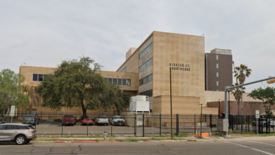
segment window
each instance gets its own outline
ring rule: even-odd
[[[33,74],[33,81],[44,81],[44,77],[47,75],[41,74]]]
[[[219,81],[216,81],[216,86],[219,86]]]
[[[131,79],[127,79],[126,81],[126,85],[129,86],[131,86]]]
[[[6,130],[16,130],[17,128],[17,126],[15,125],[7,125]]]
[[[125,67],[119,72],[126,72],[126,67]]]
[[[126,85],[124,86],[128,85],[126,86],[131,86],[131,79],[126,79],[112,78],[104,78],[107,82],[117,85]]]
[[[17,128],[20,129],[30,129],[26,126],[22,126],[18,125]]]
[[[218,60],[219,59],[219,55],[216,55],[216,60]]]
[[[151,74],[139,80],[139,85],[142,85],[147,83],[151,81],[152,81],[153,77],[152,76],[154,75]]]
[[[38,74],[33,74],[33,81],[39,81],[37,80],[38,78]]]
[[[122,85],[126,85],[126,79],[122,79]]]
[[[153,46],[153,43],[151,43],[140,53],[139,57],[140,59],[145,55],[152,50]]]
[[[139,70],[140,72],[151,66],[152,66],[152,60],[153,62],[152,58],[139,67]]]
[[[216,66],[217,70],[219,68],[219,64],[217,62]]]
[[[138,93],[141,95],[145,95],[151,97],[153,94],[153,90],[152,89],[142,92]]]
[[[216,72],[216,77],[219,77],[219,72]]]
[[[117,85],[117,79],[115,77],[113,80],[113,84]]]
[[[118,79],[118,85],[122,85],[122,79]]]

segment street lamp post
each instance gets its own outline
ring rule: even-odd
[[[173,128],[172,123],[172,91],[171,78],[171,66],[169,70],[170,72],[170,107],[171,121],[171,139],[173,139],[173,129],[172,126]]]
[[[200,103],[199,105],[201,106],[201,111],[200,124],[200,136],[198,137],[202,138],[202,105],[204,104]]]

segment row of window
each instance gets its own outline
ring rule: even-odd
[[[131,79],[126,79],[112,78],[104,78],[106,81],[116,85],[120,85],[131,86]]]
[[[46,75],[44,74],[33,74],[33,81],[43,81]]]
[[[151,97],[153,96],[153,90],[152,89],[142,92],[140,92],[139,95],[145,95]]]
[[[139,86],[140,86],[149,82],[152,81],[153,77],[153,74],[151,74],[139,80]]]
[[[151,66],[152,66],[153,60],[152,58],[139,67],[139,72],[140,72]]]
[[[140,59],[145,55],[152,50],[153,46],[153,43],[149,44],[139,55],[139,59]]]
[[[125,67],[119,72],[126,72],[126,67]]]

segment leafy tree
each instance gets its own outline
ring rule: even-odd
[[[234,70],[234,77],[236,78],[236,82],[235,86],[241,84],[239,85],[244,84],[244,83],[246,79],[246,77],[249,77],[251,73],[252,70],[247,67],[246,65],[242,64],[241,63],[239,67],[235,67]],[[240,108],[242,104],[242,96],[244,92],[245,87],[241,87],[239,88],[235,88],[235,93],[232,92],[232,94],[233,94],[235,98],[238,103],[238,116],[241,113],[242,109]],[[238,96],[235,96],[236,95]]]
[[[129,105],[130,95],[127,93],[120,90],[119,87],[113,84],[109,83],[107,83],[105,88],[104,90],[104,94],[101,98],[101,102],[103,103],[103,108],[107,109],[115,108],[117,112],[117,114],[120,114],[121,111],[126,110],[126,109]]]
[[[39,106],[40,102],[41,102],[41,98],[36,92],[36,87],[34,86],[29,85],[27,82],[23,82],[22,84],[21,82],[21,85],[23,89],[24,94],[27,95],[29,102],[27,106],[28,112],[28,113],[32,113],[32,106],[34,105]]]
[[[274,105],[275,97],[274,92],[275,94],[275,89],[271,87],[266,87],[265,89],[261,88],[255,89],[250,93],[247,95],[249,96],[253,98],[253,99],[257,99],[262,101],[263,103],[263,107],[264,105],[266,115],[272,116],[273,114],[271,110],[271,106]]]
[[[22,107],[26,107],[26,106],[28,103],[28,98],[27,96],[23,94],[23,90],[21,85],[18,85],[25,79],[19,74],[17,74],[9,69],[3,69],[0,73],[0,111],[5,111],[9,110],[10,106],[13,105]]]
[[[101,66],[89,57],[81,57],[79,61],[78,60],[64,61],[60,64],[56,70],[53,75],[47,75],[45,79],[40,84],[37,88],[38,94],[42,97],[43,101],[42,106],[48,106],[53,109],[58,109],[62,107],[70,107],[68,108],[77,107],[81,107],[84,116],[86,116],[87,109],[94,110],[103,107],[109,107],[106,103],[106,105],[101,104],[101,99],[103,95],[106,82],[105,81],[100,74],[96,72],[100,70]]]

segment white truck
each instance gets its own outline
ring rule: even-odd
[[[116,125],[114,126],[118,125],[123,126],[125,125],[125,121],[122,117],[118,115],[114,115],[114,116],[110,118],[110,124],[112,125]]]
[[[106,125],[108,125],[108,121],[109,123],[108,118],[106,115],[99,115],[99,116],[95,118],[95,124],[97,125],[101,124]]]

